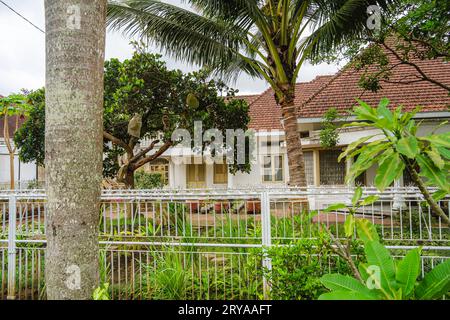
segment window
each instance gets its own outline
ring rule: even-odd
[[[160,174],[162,179],[162,181],[166,186],[169,182],[169,161],[165,159],[160,158],[153,161],[147,164],[147,166],[144,170],[148,173],[156,174]]]
[[[264,156],[263,159],[263,181],[266,182],[280,182],[284,181],[283,162],[283,156],[281,155],[273,155],[269,156]]]
[[[305,172],[307,183],[307,185],[314,185],[314,163],[313,152],[311,151],[306,151],[304,152]]]
[[[310,136],[310,131],[304,131],[300,132],[300,138],[309,138]]]
[[[321,185],[344,185],[346,166],[345,161],[338,162],[338,158],[341,152],[340,150],[322,150],[319,155],[320,169],[320,181]]]
[[[190,188],[203,188],[206,186],[205,173],[205,164],[188,164],[187,167],[187,187]]]
[[[228,182],[228,167],[226,163],[222,164],[214,164],[213,168],[214,170],[214,174],[213,183],[216,184],[227,184]]]

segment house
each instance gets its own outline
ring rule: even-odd
[[[320,145],[319,133],[322,125],[323,114],[333,106],[343,115],[356,104],[356,98],[362,99],[373,106],[377,105],[381,98],[386,97],[390,99],[392,108],[402,105],[404,111],[409,111],[418,106],[423,107],[415,117],[423,123],[418,135],[425,135],[433,131],[441,122],[450,119],[450,96],[446,90],[428,81],[418,81],[418,72],[413,66],[400,64],[392,54],[388,54],[391,65],[396,65],[389,80],[381,82],[382,88],[376,93],[362,89],[358,84],[362,73],[349,65],[334,75],[317,76],[313,81],[297,83],[295,104],[297,108],[298,120],[298,131],[301,137],[304,155],[307,183],[309,187],[324,186],[344,187],[344,177],[353,160],[349,159],[340,163],[336,160],[346,146],[362,137],[375,134],[377,131],[357,126],[339,130],[339,140],[337,145],[329,150]],[[208,188],[244,188],[266,186],[286,186],[289,181],[288,162],[280,107],[275,102],[273,90],[269,89],[260,94],[240,96],[236,98],[244,99],[249,103],[251,120],[249,126],[255,136],[255,153],[250,172],[231,174],[226,163],[206,163],[190,150],[185,150],[192,163],[179,163],[177,160],[181,147],[177,146],[170,149],[154,161],[145,165],[142,170],[152,173],[160,173],[167,188],[187,189]],[[414,61],[430,78],[450,86],[450,64],[440,59],[422,61],[417,59]],[[15,159],[16,181],[31,181],[42,175],[35,164],[21,164],[16,154]],[[9,182],[9,156],[3,141],[3,126],[0,119],[0,184]],[[373,185],[376,168],[371,168],[358,178],[357,184],[368,186]],[[402,178],[395,182],[396,186],[407,186],[411,184],[411,178],[406,174]],[[437,128],[438,132],[450,131],[450,124]],[[355,120],[348,116],[340,122],[348,122]],[[147,145],[145,140],[139,147],[143,148]]]
[[[344,186],[344,177],[353,160],[349,159],[338,164],[337,158],[346,146],[364,136],[375,134],[378,131],[360,127],[353,127],[339,130],[339,141],[335,148],[327,149],[321,147],[319,136],[323,114],[333,106],[343,115],[356,104],[356,98],[362,99],[373,106],[377,106],[381,98],[386,97],[390,99],[392,108],[402,105],[404,111],[411,111],[417,106],[423,107],[415,117],[422,122],[418,135],[430,134],[442,121],[450,119],[450,96],[446,90],[428,81],[418,81],[418,71],[410,65],[401,64],[393,68],[389,81],[381,81],[382,88],[376,93],[362,89],[358,84],[362,73],[348,65],[335,75],[319,76],[311,81],[297,84],[295,105],[298,109],[298,131],[301,136],[304,153],[306,176],[308,186]],[[238,173],[233,175],[228,172],[226,164],[175,164],[172,160],[174,149],[168,151],[163,157],[147,165],[144,169],[149,172],[158,172],[162,174],[168,186],[174,188],[242,188],[253,186],[283,186],[289,182],[288,166],[281,112],[275,101],[273,90],[269,89],[259,95],[239,96],[249,102],[251,121],[249,126],[255,133],[257,145],[255,162],[250,173]],[[422,61],[417,59],[413,61],[431,78],[450,86],[450,64],[440,59]],[[358,178],[357,184],[368,186],[373,185],[376,168],[371,168]],[[412,184],[409,174],[405,174],[400,180],[396,181],[396,186],[407,186]],[[450,130],[450,124],[437,128],[437,132],[445,132]],[[397,65],[398,61],[392,54],[388,54],[391,65]],[[341,122],[351,122],[353,118],[349,115]]]

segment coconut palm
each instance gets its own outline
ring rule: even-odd
[[[300,137],[297,131],[297,114],[294,102],[296,81],[302,65],[306,59],[328,51],[367,31],[368,7],[372,5],[378,5],[380,9],[386,9],[394,0],[212,0],[186,0],[196,12],[174,5],[154,0],[127,0],[120,2],[111,2],[108,11],[108,25],[114,30],[121,30],[130,36],[138,36],[148,40],[179,60],[207,67],[228,80],[235,79],[242,72],[265,79],[273,89],[276,101],[281,108],[287,146],[290,177],[290,185],[306,186],[306,182]]]

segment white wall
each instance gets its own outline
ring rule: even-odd
[[[281,132],[272,132],[257,134],[258,140],[258,146],[256,154],[256,162],[251,165],[251,173],[245,173],[239,172],[234,175],[229,174],[228,179],[228,185],[215,185],[213,182],[213,165],[206,165],[206,186],[209,188],[242,188],[256,186],[283,185],[283,183],[263,183],[262,178],[262,155],[267,154],[267,150],[261,150],[260,145],[261,141],[265,139],[268,135],[277,136],[279,140],[284,140],[284,134]],[[176,164],[170,161],[169,174],[170,187],[183,189],[186,188],[186,164]],[[339,145],[345,146],[363,137],[376,134],[381,132],[374,129],[370,130],[364,129],[351,130],[349,129],[340,133]],[[418,135],[425,135],[431,133],[437,127],[441,120],[432,121],[428,120],[421,125]],[[281,148],[272,148],[269,154],[284,154],[284,176],[285,182],[289,180],[287,151],[285,147]],[[367,186],[373,186],[373,182],[376,172],[376,167],[372,167],[366,173],[366,180]],[[173,149],[169,149],[164,156],[170,159],[170,155],[180,155],[180,153],[176,153]],[[436,133],[450,131],[450,124],[440,128]],[[368,142],[381,138],[380,135],[369,140]],[[308,139],[301,139],[308,145]],[[313,124],[310,124],[311,129],[316,128]]]
[[[15,181],[27,181],[36,180],[37,169],[35,163],[24,163],[20,162],[17,153],[14,159],[14,165]],[[8,151],[2,139],[0,142],[0,184],[6,184],[10,182],[10,159]]]

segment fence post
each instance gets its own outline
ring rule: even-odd
[[[8,244],[8,287],[7,300],[14,300],[16,297],[15,286],[16,278],[15,280],[16,272],[16,221],[17,217],[16,206],[16,195],[9,195],[9,221]]]
[[[271,258],[268,257],[267,253],[267,249],[271,247],[271,226],[270,203],[270,198],[268,192],[264,191],[261,195],[261,204],[262,234],[263,256],[263,268],[271,272],[272,268]],[[263,273],[263,291],[264,299],[269,299],[270,288],[270,284],[267,279],[265,273]]]

